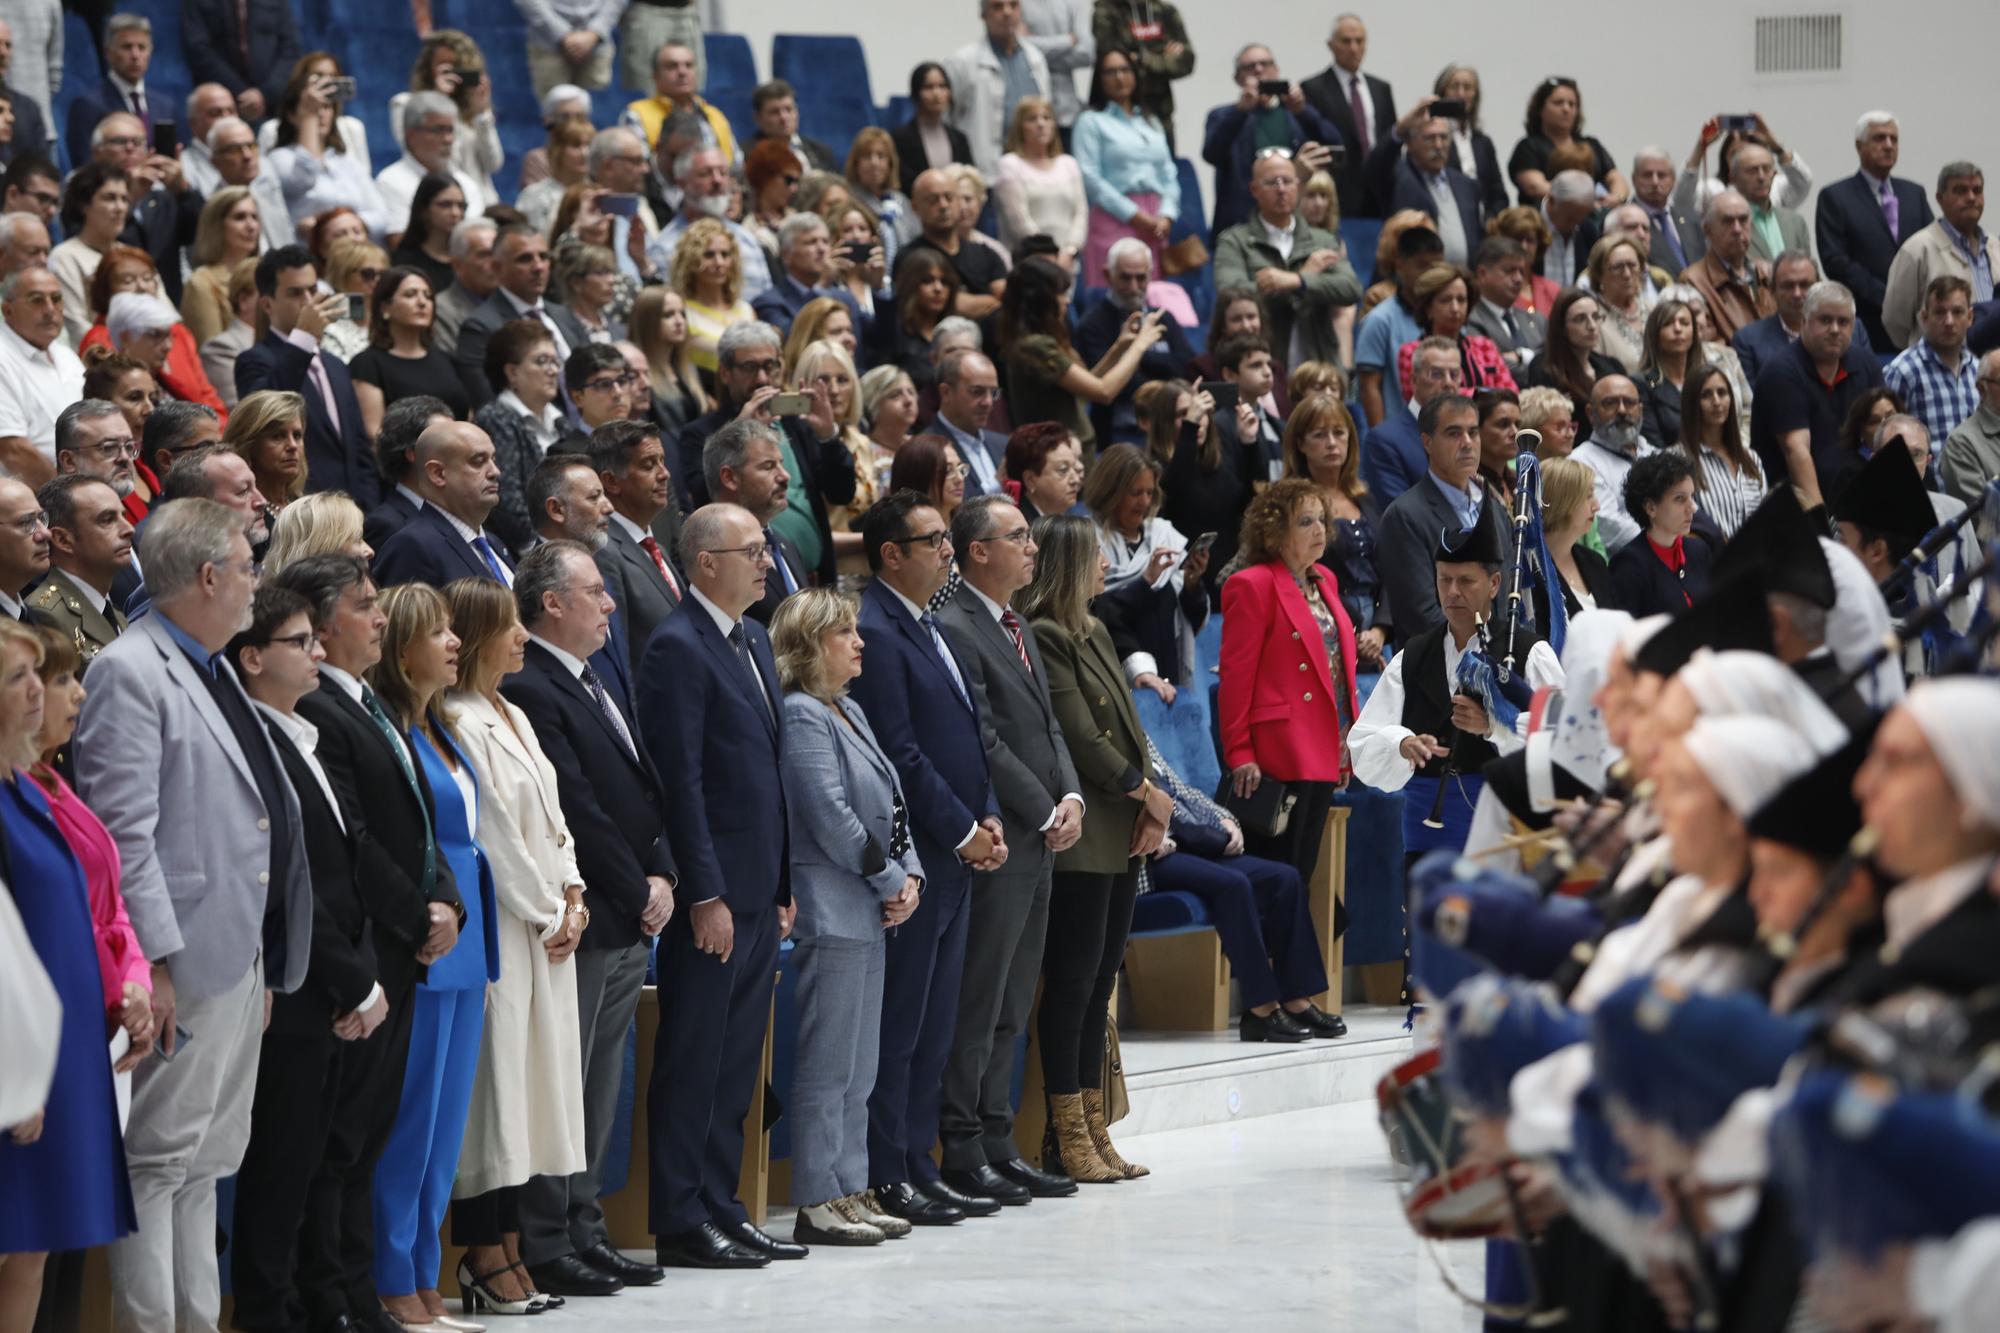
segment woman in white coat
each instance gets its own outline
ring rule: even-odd
[[[460,647],[460,688],[449,697],[460,737],[483,794],[479,837],[492,868],[499,915],[499,979],[487,988],[483,1042],[454,1192],[453,1239],[469,1247],[457,1274],[467,1312],[530,1313],[545,1307],[552,1298],[536,1292],[518,1251],[518,1188],[534,1175],[568,1176],[586,1167],[578,1004],[573,954],[588,921],[574,847],[557,797],[557,777],[526,718],[499,694],[500,680],[521,668],[527,639],[508,588],[491,580],[465,579],[444,588]]]

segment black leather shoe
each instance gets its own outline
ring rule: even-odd
[[[1348,1029],[1342,1017],[1326,1013],[1309,1002],[1305,1010],[1288,1016],[1308,1029],[1314,1037],[1337,1038],[1347,1036]]]
[[[1027,1189],[1033,1197],[1042,1198],[1065,1197],[1078,1193],[1078,1183],[1066,1176],[1041,1170],[1024,1159],[1017,1157],[1006,1161],[992,1164],[991,1169],[1001,1177]]]
[[[330,1322],[317,1326],[313,1333],[359,1333],[365,1326],[346,1313],[341,1313],[333,1318]]]
[[[1001,1175],[989,1165],[982,1164],[972,1169],[945,1169],[941,1172],[943,1184],[962,1195],[974,1198],[989,1198],[1004,1206],[1027,1206],[1032,1196],[1028,1188]]]
[[[1295,1044],[1309,1040],[1313,1033],[1293,1016],[1279,1008],[1262,1017],[1246,1010],[1242,1015],[1239,1034],[1241,1041]]]
[[[587,1249],[579,1251],[577,1257],[592,1268],[620,1280],[625,1286],[648,1286],[656,1284],[664,1278],[664,1271],[660,1267],[631,1259],[601,1240]]]
[[[997,1199],[981,1194],[964,1193],[941,1180],[914,1181],[916,1189],[933,1200],[955,1208],[967,1217],[983,1217],[997,1214],[1001,1206]]]
[[[656,1237],[656,1259],[663,1267],[685,1267],[719,1269],[745,1269],[766,1267],[772,1256],[741,1244],[710,1223],[705,1222],[691,1230],[674,1235]]]
[[[611,1296],[622,1290],[624,1285],[619,1279],[599,1270],[573,1254],[528,1265],[528,1271],[537,1289],[560,1296]]]
[[[963,1220],[965,1213],[955,1206],[937,1201],[908,1182],[875,1186],[876,1201],[882,1211],[918,1226],[948,1226]]]
[[[363,1313],[346,1316],[350,1319],[349,1327],[361,1333],[403,1333],[403,1325],[399,1324],[383,1307],[377,1306],[373,1309]]]
[[[762,1253],[775,1260],[803,1260],[811,1253],[805,1245],[780,1240],[771,1236],[746,1219],[740,1222],[719,1224],[719,1230],[739,1245]]]

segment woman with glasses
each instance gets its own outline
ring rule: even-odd
[[[449,249],[451,233],[469,213],[465,192],[453,175],[428,171],[418,183],[405,226],[389,259],[394,265],[419,269],[429,280],[433,291],[443,290],[455,280]]]
[[[223,447],[245,459],[255,477],[258,490],[277,511],[304,495],[308,480],[305,447],[305,403],[301,394],[278,390],[263,390],[244,396],[231,416],[221,441]]]
[[[198,342],[170,305],[163,314],[155,309],[144,322],[150,326],[164,322],[164,328],[147,330],[167,335],[130,346],[129,353],[149,369],[161,390],[175,399],[200,403],[223,415],[227,410],[203,367]],[[87,307],[93,320],[79,342],[79,355],[94,347],[123,350],[110,334],[109,318],[113,302],[121,295],[142,296],[165,305],[154,260],[143,249],[115,243],[106,251],[89,283]]]
[[[1622,365],[1627,375],[1638,375],[1644,360],[1644,338],[1646,319],[1655,301],[1646,292],[1646,255],[1630,236],[1618,235],[1601,238],[1592,248],[1587,264],[1591,292],[1595,293],[1602,318],[1597,349]]]
[[[1507,167],[1523,205],[1536,205],[1548,194],[1550,178],[1549,158],[1557,149],[1576,144],[1589,150],[1592,158],[1591,176],[1598,183],[1600,204],[1609,209],[1629,200],[1630,188],[1609,151],[1596,139],[1583,134],[1584,116],[1577,81],[1563,76],[1552,76],[1539,84],[1531,95],[1526,109],[1524,138],[1515,146]]]
[[[690,358],[712,393],[717,369],[717,344],[723,332],[732,324],[756,320],[755,312],[742,296],[743,282],[741,259],[735,240],[721,220],[702,218],[688,228],[674,252],[669,283],[685,300],[689,326]]]
[[[1080,500],[1085,473],[1080,446],[1072,434],[1055,422],[1042,422],[1016,429],[1009,438],[1003,464],[1008,492],[1015,494],[1023,515],[1030,522],[1045,514],[1069,514],[1086,517],[1089,513]]]
[[[457,418],[464,419],[470,409],[470,401],[450,359],[432,345],[436,302],[431,282],[419,268],[397,266],[380,275],[371,296],[367,347],[352,357],[349,367],[365,430],[371,440],[379,433],[386,408],[404,398],[429,395],[443,401]]]
[[[359,321],[345,314],[327,325],[320,338],[321,350],[347,363],[369,345],[369,329],[373,321],[373,294],[377,285],[390,266],[387,253],[371,241],[342,244],[330,253],[324,276],[333,293],[346,296],[361,295],[367,308]]]
[[[258,256],[262,243],[262,222],[256,202],[246,187],[229,186],[214,192],[203,206],[189,258],[194,270],[185,286],[180,311],[191,335],[198,345],[223,332],[232,317],[227,295],[229,277],[236,263]]]
[[[603,344],[622,340],[626,332],[625,322],[612,313],[622,277],[614,254],[606,246],[579,242],[563,249],[555,266],[563,301],[583,326],[591,342]]]
[[[1163,272],[1164,245],[1181,208],[1181,189],[1168,131],[1161,120],[1139,104],[1136,58],[1123,47],[1099,46],[1088,98],[1088,109],[1078,115],[1072,130],[1072,148],[1091,210],[1083,256],[1083,282],[1093,288],[1107,285],[1106,268],[1111,245],[1129,235],[1147,246],[1152,255],[1154,273]]]
[[[1624,365],[1596,349],[1604,319],[1597,298],[1587,291],[1572,287],[1563,291],[1551,309],[1543,352],[1531,363],[1524,377],[1527,386],[1546,386],[1560,390],[1571,399],[1573,421],[1588,422],[1592,387],[1601,375],[1625,375]]]
[[[535,526],[527,501],[528,483],[540,461],[563,436],[568,421],[560,401],[563,367],[550,332],[540,321],[530,318],[508,322],[495,332],[488,344],[483,372],[496,397],[475,412],[472,419],[493,440],[501,497],[486,522],[516,553],[527,549],[535,537]]]

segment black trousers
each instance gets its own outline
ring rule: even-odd
[[[1251,854],[1291,865],[1297,870],[1302,886],[1310,883],[1315,869],[1336,785],[1328,782],[1293,781],[1286,785],[1298,797],[1285,830],[1275,837],[1264,837],[1245,831],[1245,850]],[[1346,930],[1346,912],[1343,906],[1336,905],[1335,938]]]
[[[1052,1095],[1074,1094],[1083,1088],[1102,1088],[1108,1005],[1126,949],[1138,884],[1138,862],[1133,859],[1120,874],[1055,872],[1042,963],[1043,988],[1038,1033],[1046,1091]]]
[[[453,1241],[462,1246],[500,1246],[505,1234],[518,1234],[521,1228],[519,1206],[520,1186],[507,1186],[475,1196],[454,1200],[451,1209]]]
[[[253,1104],[252,1130],[236,1179],[235,1213],[231,1236],[231,1272],[236,1329],[283,1332],[307,1325],[305,1303],[295,1284],[308,1194],[323,1162],[330,1124],[336,1109],[345,1045],[327,1028],[315,1031],[267,1031],[262,1043]],[[279,1003],[302,998],[286,996]]]

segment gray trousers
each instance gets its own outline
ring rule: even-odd
[[[570,1176],[532,1176],[519,1195],[521,1256],[529,1264],[545,1263],[609,1240],[599,1197],[603,1162],[622,1087],[624,1046],[644,984],[649,950],[643,943],[616,950],[579,950],[574,956],[578,994],[587,1166]]]
[[[175,1022],[192,1034],[170,1061],[155,1052],[134,1071],[130,1116],[123,1142],[139,1229],[108,1249],[115,1328],[121,1333],[215,1333],[221,1302],[216,1245],[216,1182],[236,1172],[248,1143],[264,1019],[264,979],[261,960],[224,994],[198,1000],[179,998]]]
[[[624,87],[647,97],[654,92],[653,70],[655,57],[660,47],[670,41],[689,47],[693,52],[696,69],[696,88],[698,92],[706,89],[706,60],[700,4],[693,4],[683,8],[670,8],[651,4],[633,3],[626,8],[619,32],[619,63]]]
[[[798,1027],[788,1117],[792,1127],[792,1197],[802,1205],[822,1203],[868,1188],[868,1101],[877,1071],[886,951],[882,936],[869,940],[819,938],[798,942],[790,962],[797,975]]]
[[[1016,1037],[1023,1031],[1033,1005],[1047,928],[1054,856],[1036,845],[1039,869],[1028,874],[975,875],[971,893],[971,916],[952,1053],[944,1072],[940,1118],[943,1167],[964,1170],[1021,1156],[1013,1138],[1014,1114],[1011,1097]]]

